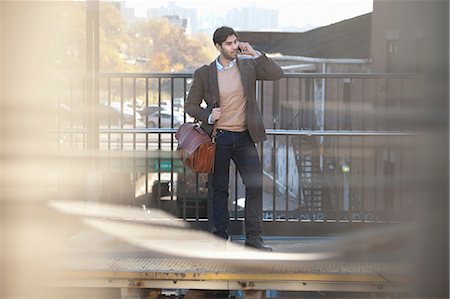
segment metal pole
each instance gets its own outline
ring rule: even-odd
[[[99,102],[99,29],[99,4],[98,0],[88,0],[86,3],[86,36],[87,40],[86,57],[86,91],[88,112],[87,115],[87,149],[92,151],[99,150],[99,123],[97,109]],[[101,174],[98,170],[98,157],[95,155],[87,160],[86,187],[86,200],[92,202],[98,202],[100,198],[101,188]]]

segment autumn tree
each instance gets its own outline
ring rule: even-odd
[[[156,18],[141,20],[129,26],[122,17],[117,3],[100,2],[99,21],[100,72],[172,72],[191,71],[203,64],[208,63],[217,54],[211,40],[203,33],[187,35],[182,27],[171,24],[166,18]],[[86,54],[86,3],[75,2],[56,20],[60,26],[60,34],[55,37],[55,45],[61,48],[61,56],[55,60],[63,62],[68,71],[81,71],[85,70]]]
[[[130,30],[131,41],[129,51],[129,56],[144,58],[149,62],[141,66],[139,70],[150,72],[177,72],[181,71],[192,70],[203,64],[209,62],[214,56],[216,52],[211,41],[207,42],[205,36],[201,34],[190,36],[185,34],[184,29],[172,24],[165,18],[154,18],[136,23]]]

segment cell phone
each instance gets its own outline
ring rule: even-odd
[[[242,53],[242,50],[239,45],[237,51],[239,52],[237,53]]]

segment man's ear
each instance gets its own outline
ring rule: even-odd
[[[216,43],[215,42],[215,46],[218,51],[220,51],[222,47],[221,46],[220,44]]]

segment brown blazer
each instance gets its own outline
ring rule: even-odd
[[[240,73],[245,95],[247,99],[246,120],[248,130],[253,141],[257,143],[267,139],[262,117],[256,101],[256,80],[278,80],[283,76],[283,72],[279,65],[263,54],[256,59],[238,59],[237,64]],[[209,66],[205,65],[201,67],[194,72],[194,80],[185,103],[185,110],[189,115],[202,122],[202,128],[210,134],[212,130],[212,125],[208,124],[208,118],[211,113],[213,107],[220,107],[216,61],[214,60]],[[206,108],[199,107],[203,99],[207,104]]]

